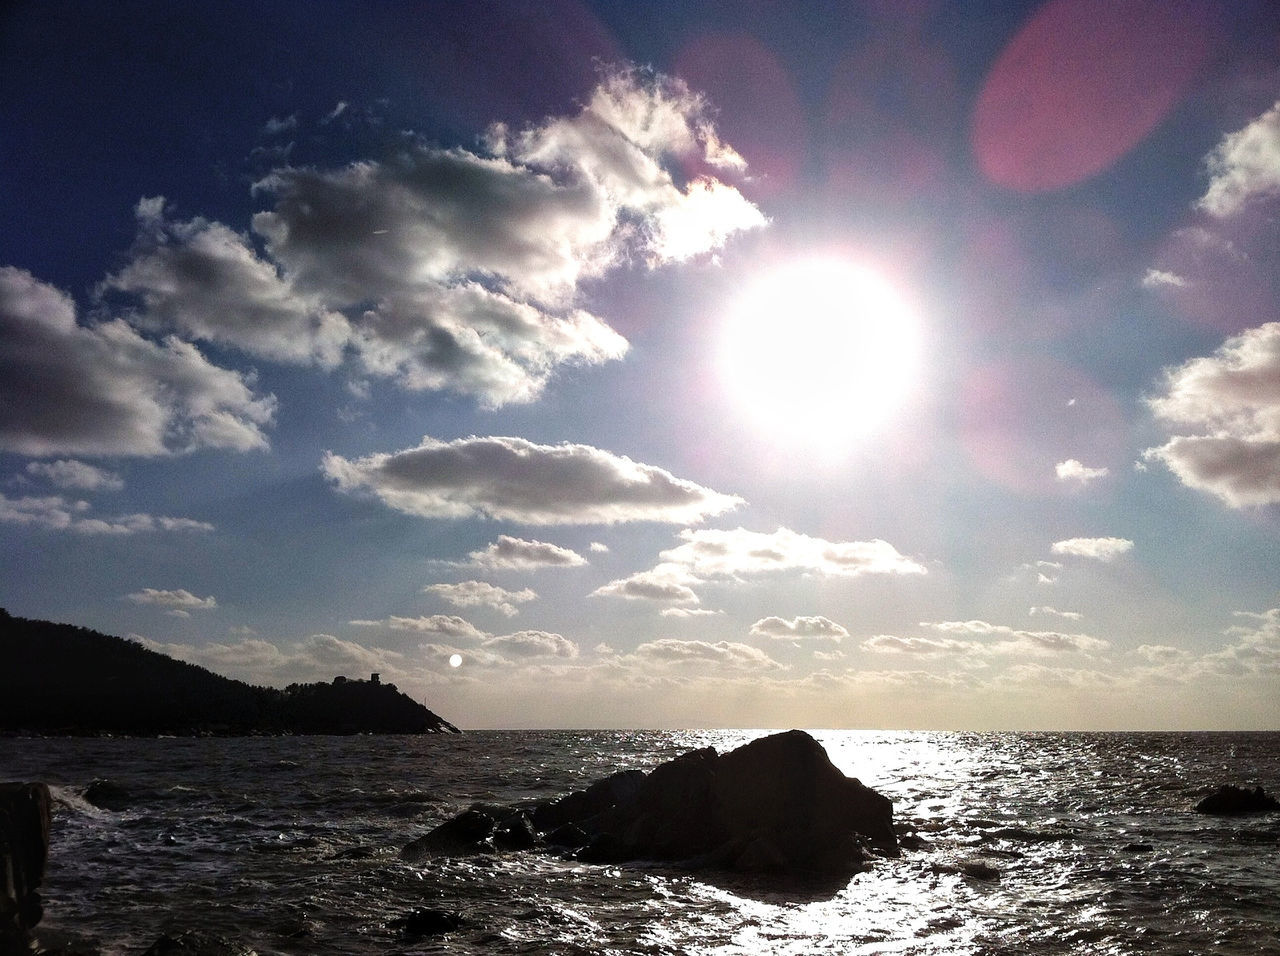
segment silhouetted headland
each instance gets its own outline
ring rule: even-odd
[[[139,643],[75,626],[14,617],[0,608],[0,732],[67,735],[119,735],[386,734],[457,733],[456,727],[373,674],[368,681],[336,677],[332,683],[292,684],[282,690],[246,684],[145,648]]]

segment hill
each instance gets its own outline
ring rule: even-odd
[[[145,648],[139,643],[75,626],[14,617],[0,608],[0,731],[78,735],[119,734],[131,735],[428,733],[457,732],[457,728],[389,684],[338,677],[332,683],[294,684],[284,689],[252,686]]]

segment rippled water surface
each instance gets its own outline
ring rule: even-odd
[[[898,829],[920,839],[898,859],[880,859],[842,888],[808,891],[653,867],[593,867],[533,852],[403,864],[401,846],[474,801],[503,803],[562,794],[624,767],[647,768],[699,745],[728,750],[760,734],[746,731],[645,732],[474,732],[462,736],[208,739],[0,739],[0,779],[44,780],[54,786],[56,802],[43,936],[107,954],[140,952],[163,931],[198,927],[238,939],[262,954],[417,953],[710,954],[943,954],[1044,953],[1280,954],[1280,814],[1215,819],[1190,812],[1194,802],[1221,782],[1280,788],[1280,734],[1002,734],[814,732],[839,768],[893,798]],[[458,932],[408,944],[388,922],[420,905],[457,910],[466,918]],[[121,810],[98,810],[82,797],[95,777],[118,783],[126,795]]]

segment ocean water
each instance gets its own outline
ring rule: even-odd
[[[1190,807],[1221,782],[1280,788],[1280,734],[943,733],[814,731],[837,766],[893,799],[899,832],[916,832],[924,844],[895,859],[878,859],[842,887],[806,890],[651,866],[592,866],[533,852],[403,863],[400,847],[475,801],[506,803],[564,793],[625,767],[647,768],[697,746],[728,750],[763,731],[475,732],[459,736],[206,739],[0,739],[0,779],[44,780],[52,785],[56,803],[41,936],[105,954],[138,953],[163,932],[192,928],[220,933],[266,954],[446,953],[451,954],[1280,954],[1280,814],[1235,818],[1199,816]],[[466,922],[447,936],[410,941],[389,923],[421,906],[458,910]],[[100,810],[83,799],[94,778],[110,779],[128,793],[122,810]]]

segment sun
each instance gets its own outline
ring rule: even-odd
[[[724,385],[750,423],[779,444],[801,444],[818,449],[837,450],[880,429],[916,387],[919,375],[921,339],[920,322],[901,293],[888,280],[870,268],[843,258],[802,258],[774,268],[743,288],[728,310],[719,356],[719,372]]]

